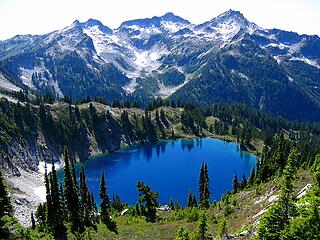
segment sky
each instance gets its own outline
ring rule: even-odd
[[[177,15],[188,20],[193,23],[198,24],[209,20],[230,9],[237,10],[243,13],[248,20],[264,28],[276,28],[306,34],[315,34],[320,35],[320,0],[0,0],[0,40],[4,40],[19,34],[44,34],[56,30],[61,29],[71,24],[76,19],[83,22],[90,18],[98,19],[105,25],[113,29],[118,28],[123,21],[140,18],[144,18],[163,15],[167,12],[172,12]]]

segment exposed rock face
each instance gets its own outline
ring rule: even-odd
[[[38,204],[45,201],[45,190],[43,174],[43,169],[44,161],[46,161],[50,172],[52,160],[59,167],[63,166],[63,160],[62,156],[63,148],[62,144],[54,141],[39,127],[37,131],[33,132],[22,141],[14,139],[10,145],[0,151],[0,166],[4,167],[5,176],[9,184],[12,195],[12,201],[17,219],[25,226],[31,225],[30,218],[30,214],[35,211]],[[79,161],[85,161],[91,156],[115,151],[121,147],[136,143],[133,137],[122,127],[121,122],[111,114],[103,118],[99,118],[91,128],[83,121],[81,122],[77,137],[71,139],[69,146],[72,157]],[[63,111],[65,107],[59,106],[58,111]],[[55,110],[50,109],[55,117]]]

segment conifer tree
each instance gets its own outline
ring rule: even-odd
[[[139,204],[141,204],[145,203],[145,215],[147,219],[147,221],[154,222],[155,222],[156,218],[156,208],[158,205],[158,193],[156,192],[152,192],[150,187],[146,185],[142,182],[138,182],[137,185],[137,189],[139,192]],[[176,205],[175,208],[176,210]]]
[[[202,164],[200,171],[199,182],[199,197],[200,201],[199,204],[201,208],[209,208],[210,206],[210,195],[209,184],[210,182],[208,174],[208,169],[207,164]]]
[[[35,222],[34,215],[32,211],[31,216],[31,229],[34,230],[35,230],[36,225]]]
[[[80,225],[81,221],[79,213],[80,208],[79,207],[79,201],[75,185],[73,181],[73,177],[70,168],[69,156],[68,151],[66,146],[64,149],[64,165],[65,163],[64,172],[64,181],[65,187],[64,185],[65,199],[68,211],[69,219],[71,220],[72,226],[72,231],[77,231],[80,229]]]
[[[80,194],[82,213],[82,217],[86,226],[90,225],[90,202],[90,198],[89,200],[90,194],[89,196],[87,185],[86,186],[85,174],[83,165],[82,164],[80,171]]]
[[[245,189],[247,185],[247,180],[244,174],[243,173],[242,179],[241,186],[242,184],[242,189]]]
[[[107,188],[106,186],[104,174],[104,170],[102,170],[101,174],[100,189],[100,193],[99,195],[101,200],[100,207],[100,218],[103,223],[108,227],[108,229],[117,233],[117,227],[115,222],[111,220],[109,213],[109,212],[111,205],[110,198],[107,192]]]
[[[280,238],[281,233],[289,223],[290,218],[296,214],[296,206],[293,201],[293,194],[292,196],[293,188],[293,183],[295,176],[296,170],[296,156],[297,152],[295,148],[293,148],[290,153],[287,162],[287,164],[284,169],[283,174],[281,185],[281,192],[278,200],[268,211],[261,220],[257,229],[257,235],[258,239],[265,239],[276,240]]]
[[[253,168],[250,175],[249,180],[250,187],[251,186],[253,186],[255,179],[255,167],[253,167]]]
[[[187,203],[187,207],[192,208],[193,206],[193,195],[191,190],[190,188],[188,195]]]
[[[117,194],[113,194],[112,208],[118,211],[121,211],[123,208],[123,204],[121,203],[120,196]]]
[[[175,201],[174,208],[174,210],[179,210],[180,208],[179,202],[178,199]]]
[[[237,193],[238,191],[238,187],[239,185],[238,180],[236,172],[233,178],[233,189],[234,193]]]
[[[50,174],[50,186],[51,198],[52,216],[53,220],[52,221],[52,227],[55,235],[64,230],[63,217],[63,210],[61,205],[61,201],[59,187],[58,180],[53,159],[52,160],[52,170]]]
[[[170,197],[169,206],[171,210],[174,210],[174,204],[172,196]]]
[[[196,207],[197,207],[197,203],[196,196],[197,195],[193,194],[193,206]]]
[[[197,227],[196,238],[198,240],[206,240],[213,239],[212,237],[207,234],[208,227],[207,220],[205,213],[203,213],[200,219]]]
[[[43,232],[45,230],[46,220],[46,216],[45,207],[44,205],[40,203],[37,208],[35,214],[38,224],[39,230]]]
[[[45,177],[46,196],[46,204],[45,202],[46,210],[46,226],[49,231],[52,232],[54,231],[54,218],[52,202],[51,192],[49,178],[47,172],[47,166],[45,161],[45,174],[44,179]]]

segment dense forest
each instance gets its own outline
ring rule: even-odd
[[[256,229],[256,239],[318,239],[320,231],[319,205],[320,201],[320,156],[320,124],[290,121],[280,117],[276,117],[242,105],[211,105],[199,107],[190,103],[171,100],[154,99],[142,109],[138,103],[118,100],[110,102],[103,98],[92,99],[88,98],[76,103],[67,98],[62,99],[59,104],[49,95],[41,96],[31,99],[21,92],[17,97],[21,101],[15,104],[4,99],[0,101],[0,127],[1,165],[7,171],[13,164],[6,154],[14,142],[25,144],[41,131],[50,142],[55,144],[63,152],[64,172],[64,182],[58,181],[54,164],[49,174],[45,171],[46,203],[39,205],[36,212],[30,215],[32,226],[28,228],[21,227],[14,217],[7,186],[1,175],[0,178],[0,228],[1,239],[65,239],[69,238],[82,239],[90,239],[89,234],[106,229],[116,235],[120,232],[116,219],[124,209],[129,209],[129,216],[154,224],[185,220],[189,222],[198,222],[194,231],[181,226],[177,231],[176,239],[212,239],[216,237],[224,239],[229,235],[227,217],[232,205],[229,201],[242,192],[255,191],[271,181],[280,179],[279,189],[280,189],[279,200],[262,216]],[[108,196],[108,184],[105,180],[105,173],[101,172],[100,189],[100,199],[95,199],[86,184],[85,169],[82,167],[78,178],[75,172],[75,156],[78,150],[75,146],[83,141],[83,129],[94,133],[100,144],[107,144],[105,137],[97,127],[102,122],[107,122],[125,132],[132,143],[154,142],[164,139],[175,139],[185,135],[195,137],[211,136],[238,142],[243,150],[254,152],[260,156],[249,179],[235,175],[233,179],[233,190],[223,195],[220,202],[210,202],[211,189],[209,187],[208,167],[204,162],[199,173],[199,184],[198,193],[189,193],[187,206],[181,206],[168,199],[171,214],[164,216],[158,213],[158,193],[153,191],[151,186],[138,181],[139,200],[135,206],[128,206],[120,200],[119,195]],[[298,170],[306,170],[312,174],[314,183],[306,195],[298,200],[293,190],[295,178]],[[97,102],[104,106],[109,105],[121,113],[116,117],[111,111],[105,111],[96,106]],[[58,104],[66,106],[64,111],[58,115],[51,108]],[[211,211],[216,208],[224,210],[224,217],[215,217]],[[177,114],[179,109],[177,124],[174,124],[173,117],[168,114],[171,108]],[[209,231],[210,224],[217,225],[215,234]],[[42,159],[48,163],[53,163],[54,159]],[[263,143],[261,148],[257,147],[258,142]],[[132,111],[139,109],[141,114]]]

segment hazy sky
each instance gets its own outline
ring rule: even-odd
[[[278,28],[303,33],[320,35],[320,0],[0,0],[0,39],[3,40],[14,36],[18,34],[44,34],[64,27],[71,24],[74,20],[85,21],[89,18],[94,18],[99,20],[105,25],[113,29],[119,27],[120,23],[127,20],[138,18],[142,18],[162,15],[167,12],[172,12],[194,23],[201,23],[215,17],[226,10],[232,9],[241,11],[247,19],[255,23],[264,28]]]

